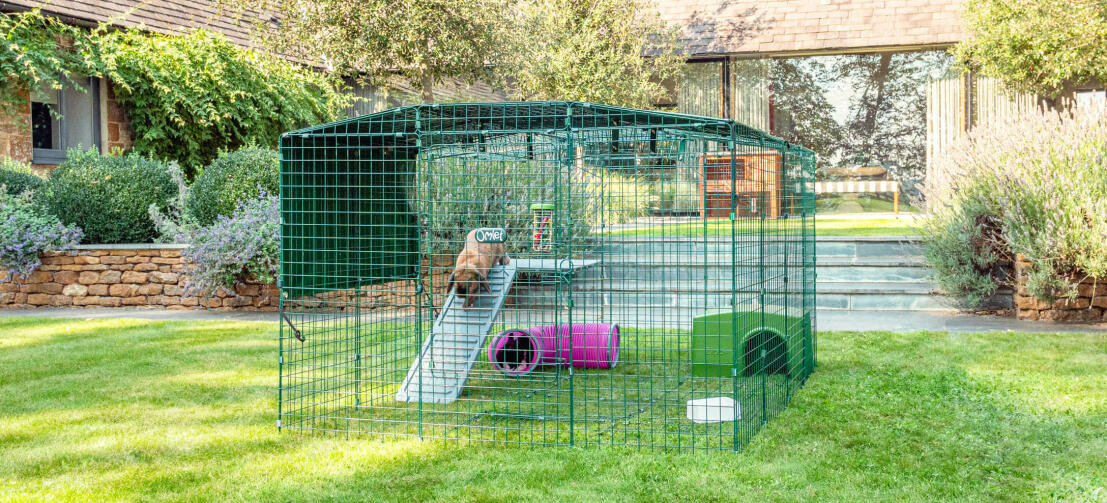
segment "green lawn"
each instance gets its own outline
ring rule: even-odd
[[[275,432],[276,339],[272,325],[212,322],[168,323],[141,321],[0,318],[0,501],[117,501],[545,501],[728,501],[733,500],[836,501],[1107,501],[1107,340],[1103,334],[820,333],[820,367],[785,412],[767,426],[742,453],[718,452],[693,454],[606,448],[587,449],[444,445],[438,442],[303,437]]]
[[[898,236],[919,234],[918,228],[909,220],[890,218],[859,219],[851,218],[817,218],[815,225],[817,236]],[[661,236],[697,237],[702,236],[730,236],[731,226],[729,219],[713,219],[706,222],[655,225],[630,229],[622,229],[609,232],[612,236],[654,237]],[[798,233],[800,222],[797,218],[787,220],[765,220],[765,228],[768,233],[785,234]],[[760,220],[738,220],[735,231],[741,235],[759,234],[761,228]]]

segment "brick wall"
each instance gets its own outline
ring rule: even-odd
[[[103,113],[106,118],[105,129],[102,133],[104,139],[105,151],[110,153],[117,149],[128,150],[133,146],[134,136],[129,119],[117,99],[110,81],[105,79],[104,84],[106,91],[106,98]]]
[[[0,111],[0,157],[6,157],[25,162],[30,162],[32,155],[32,147],[30,123],[30,107],[26,106],[12,114],[7,111]],[[23,99],[28,99],[28,93],[22,92]]]
[[[1080,281],[1077,285],[1077,296],[1073,299],[1062,299],[1049,303],[1030,296],[1026,288],[1026,270],[1030,264],[1021,255],[1016,262],[1016,291],[1014,295],[1014,302],[1017,312],[1017,318],[1033,320],[1076,321],[1107,321],[1107,278],[1074,278],[1073,281]]]
[[[74,252],[48,253],[42,256],[43,265],[28,277],[9,280],[0,284],[0,307],[23,308],[45,306],[86,306],[97,307],[148,306],[172,309],[194,309],[202,307],[225,309],[260,310],[276,310],[279,296],[276,285],[242,284],[235,286],[236,296],[222,292],[210,298],[200,298],[185,295],[184,288],[187,279],[182,272],[181,247],[176,245],[141,245],[137,246],[84,247]]]

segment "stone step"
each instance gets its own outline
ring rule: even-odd
[[[597,251],[608,256],[661,254],[668,255],[730,255],[732,251],[740,255],[756,256],[761,254],[774,255],[784,253],[785,249],[792,253],[799,253],[805,244],[810,246],[810,242],[797,237],[768,237],[763,241],[754,236],[740,236],[733,244],[729,239],[715,238],[697,238],[665,237],[630,239],[613,239],[605,242]],[[874,236],[848,237],[818,237],[815,242],[815,256],[854,257],[922,257],[921,241],[918,237],[906,236],[892,236],[886,237]]]

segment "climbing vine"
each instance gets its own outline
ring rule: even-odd
[[[28,91],[42,87],[58,89],[71,86],[70,78],[89,74],[94,65],[92,60],[96,52],[93,47],[87,30],[67,25],[51,17],[43,15],[38,8],[25,12],[0,16],[0,36],[4,37],[0,48],[0,73],[4,78],[0,85],[0,102],[3,118],[8,118],[28,104]]]
[[[233,150],[244,145],[275,146],[282,132],[335,119],[354,99],[336,76],[293,63],[276,55],[242,49],[220,34],[200,29],[173,35],[156,34],[138,30],[116,30],[105,24],[91,30],[67,25],[34,9],[23,13],[0,14],[0,35],[6,37],[0,51],[0,71],[7,77],[0,85],[0,103],[8,115],[27,106],[27,91],[45,86],[57,89],[70,85],[70,78],[88,76],[107,77],[128,115],[135,138],[133,150],[151,157],[179,162],[190,178],[222,151]]]
[[[99,72],[111,80],[117,97],[127,111],[135,137],[134,150],[156,157],[178,161],[190,178],[221,151],[234,149],[247,144],[275,146],[282,132],[335,119],[351,100],[338,80],[332,76],[292,63],[273,55],[240,49],[221,34],[200,29],[176,36],[151,34],[135,31],[107,33],[97,37]]]

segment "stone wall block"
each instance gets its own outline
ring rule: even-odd
[[[108,285],[104,284],[96,284],[88,286],[88,295],[97,296],[103,296],[108,294]]]
[[[111,284],[120,283],[122,280],[122,275],[130,273],[131,272],[109,271],[105,271],[100,274],[98,283]],[[125,281],[131,283],[136,283],[139,281]]]
[[[74,257],[67,256],[63,255],[51,255],[42,257],[42,263],[48,265],[67,265],[74,264]]]
[[[70,284],[77,283],[79,277],[79,273],[72,271],[59,271],[54,273],[54,281],[66,285]]]
[[[28,285],[27,293],[61,294],[64,286],[58,283],[37,283],[39,284]]]
[[[49,282],[53,282],[53,273],[48,271],[42,271],[38,270],[22,278],[22,281],[17,281],[24,284],[33,284]]]
[[[62,289],[62,294],[66,296],[77,297],[84,296],[88,294],[89,287],[81,284],[69,284]]]
[[[162,294],[163,290],[163,285],[155,283],[147,283],[140,285],[137,292],[141,295],[158,295]]]
[[[79,284],[88,285],[99,283],[100,275],[99,273],[91,271],[84,271],[79,274],[78,280]]]
[[[122,274],[122,281],[128,283],[144,283],[148,281],[149,277],[148,273],[139,272],[133,271],[127,271]]]
[[[178,275],[174,273],[160,272],[151,272],[150,277],[151,281],[164,284],[177,284],[180,279]]]
[[[119,264],[126,264],[126,257],[118,256],[113,256],[109,255],[96,259],[102,264],[112,265]]]
[[[110,296],[119,297],[132,297],[137,295],[141,286],[137,284],[122,283],[117,284],[110,285],[108,292]]]

